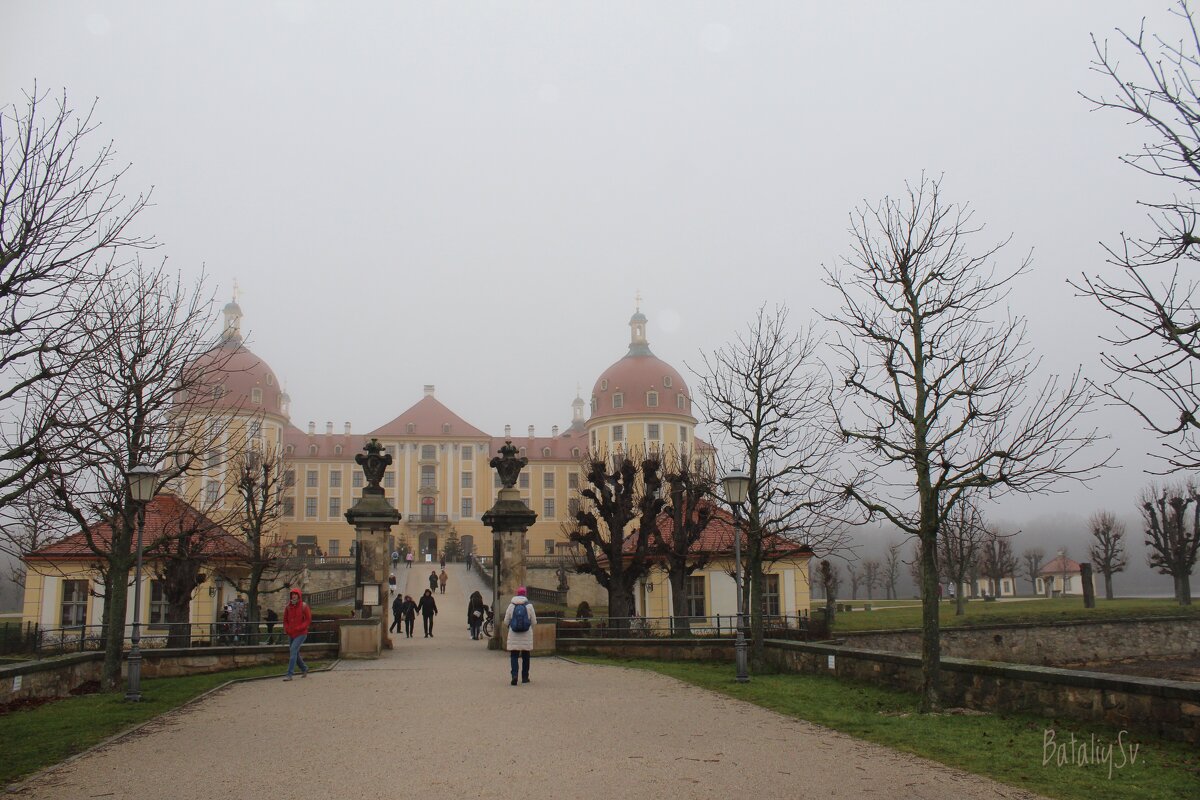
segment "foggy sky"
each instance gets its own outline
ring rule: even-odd
[[[295,424],[351,421],[357,433],[380,426],[420,399],[423,383],[470,423],[494,434],[568,424],[577,383],[586,399],[597,376],[625,352],[635,292],[641,290],[651,348],[697,384],[686,368],[746,324],[761,303],[787,302],[798,325],[833,303],[819,278],[850,250],[848,215],[854,205],[903,191],[904,181],[942,174],[945,197],[970,204],[988,229],[976,239],[979,250],[1012,235],[1001,261],[1012,266],[1032,250],[1035,265],[1011,295],[1046,370],[1101,377],[1097,337],[1112,325],[1091,300],[1075,297],[1066,278],[1105,269],[1100,243],[1146,225],[1135,203],[1169,191],[1117,161],[1145,138],[1116,114],[1092,112],[1077,92],[1107,92],[1105,80],[1089,71],[1091,31],[1104,38],[1148,15],[1151,29],[1177,31],[1165,3],[1088,2],[1046,3],[362,3],[6,3],[0,6],[0,102],[17,102],[23,89],[66,90],[77,108],[98,97],[97,118],[131,168],[122,187],[131,194],[154,186],[154,205],[139,222],[163,244],[155,255],[191,277],[205,269],[224,304],[236,278],[251,346],[288,385]],[[1109,507],[1130,518],[1154,442],[1126,411],[1101,409],[1092,419],[1112,437],[1121,467],[1062,495],[1004,500],[995,511],[1015,526]]]

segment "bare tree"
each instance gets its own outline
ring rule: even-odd
[[[989,526],[985,529],[978,562],[979,571],[989,584],[989,591],[992,597],[1002,596],[1002,583],[1005,578],[1013,578],[1014,582],[1018,564],[1017,560],[1012,551],[1010,536],[1003,535],[995,527]]]
[[[1022,564],[1025,577],[1030,581],[1035,595],[1037,592],[1037,581],[1042,564],[1045,558],[1045,554],[1043,549],[1039,547],[1034,547],[1023,550],[1021,556]]]
[[[1127,565],[1127,559],[1124,542],[1126,530],[1124,523],[1119,521],[1112,512],[1102,511],[1093,515],[1089,521],[1089,530],[1095,541],[1090,545],[1089,556],[1097,570],[1104,575],[1106,600],[1113,600],[1112,576],[1116,573],[1124,571]]]
[[[867,591],[867,595],[868,599],[873,599],[873,591],[880,586],[882,567],[881,562],[877,559],[866,559],[863,563],[863,583]]]
[[[67,376],[87,353],[92,339],[80,321],[107,280],[119,273],[127,250],[153,246],[150,241],[130,232],[131,224],[148,202],[145,195],[128,202],[117,187],[127,167],[116,167],[112,143],[93,142],[98,123],[93,120],[94,105],[80,115],[70,105],[65,94],[54,102],[35,88],[18,103],[0,107],[0,414],[0,512],[42,475],[49,442],[43,440],[55,421],[50,405],[36,398],[57,397],[69,390]]]
[[[233,349],[214,347],[207,337],[213,318],[212,299],[202,294],[202,286],[187,287],[160,267],[106,283],[85,320],[93,354],[69,373],[69,387],[53,410],[58,423],[54,431],[72,443],[72,448],[47,461],[53,503],[82,530],[104,578],[105,660],[100,683],[109,690],[119,683],[127,593],[135,556],[138,504],[132,500],[126,476],[131,467],[144,464],[159,465],[159,485],[164,487],[195,467],[201,454],[213,452],[225,431],[215,407],[220,401],[221,371]],[[95,520],[110,524],[112,537],[102,540],[89,533]]]
[[[239,529],[247,546],[245,558],[231,563],[238,570],[224,569],[221,574],[224,579],[246,596],[248,620],[252,623],[260,620],[260,595],[283,591],[297,583],[303,568],[290,562],[283,553],[282,531],[279,523],[284,514],[284,484],[289,465],[277,447],[269,446],[263,450],[252,448],[233,456],[229,465],[235,478],[234,490],[237,496],[236,510],[228,519],[229,527]]]
[[[610,616],[615,627],[626,627],[634,611],[633,596],[635,585],[649,570],[653,563],[651,551],[652,536],[665,503],[661,496],[661,462],[651,454],[639,461],[635,453],[607,456],[589,455],[580,494],[583,501],[574,521],[577,527],[569,533],[571,541],[581,545],[581,559],[576,566],[577,571],[592,575],[608,592]]]
[[[715,477],[706,461],[695,456],[685,449],[667,451],[663,458],[663,476],[668,502],[663,511],[665,519],[652,529],[652,551],[666,568],[671,589],[673,623],[677,630],[688,630],[687,579],[696,571],[705,567],[709,560],[710,553],[693,551],[708,527],[714,513]]]
[[[10,577],[13,583],[23,588],[25,584],[26,570],[20,558],[24,555],[46,546],[74,532],[76,528],[72,520],[45,499],[43,490],[36,486],[15,499],[6,511],[7,520],[0,526],[0,552],[14,557],[10,568]]]
[[[861,568],[854,562],[852,561],[847,563],[846,568],[852,595],[851,599],[856,601],[860,586],[863,584],[863,574]]]
[[[1191,605],[1190,577],[1200,553],[1200,503],[1196,487],[1190,483],[1185,485],[1151,486],[1144,491],[1140,499],[1141,510],[1145,521],[1145,543],[1148,549],[1148,563],[1161,574],[1170,575],[1173,579],[1176,599],[1182,607]]]
[[[1108,80],[1111,94],[1084,95],[1097,109],[1117,111],[1123,119],[1142,128],[1150,138],[1142,148],[1121,158],[1138,171],[1162,180],[1170,195],[1140,203],[1148,214],[1147,232],[1121,236],[1115,244],[1106,245],[1107,261],[1115,269],[1112,275],[1082,276],[1075,288],[1097,300],[1113,317],[1116,330],[1102,338],[1112,347],[1100,355],[1114,377],[1101,389],[1107,396],[1131,408],[1164,442],[1167,471],[1200,467],[1200,385],[1195,374],[1200,363],[1200,309],[1195,296],[1197,281],[1185,271],[1200,260],[1197,197],[1200,181],[1200,94],[1200,34],[1188,3],[1180,0],[1173,14],[1182,22],[1180,36],[1147,35],[1144,21],[1135,35],[1118,30],[1119,51],[1111,54],[1108,42],[1092,38],[1095,55],[1091,69]],[[1148,390],[1150,398],[1136,392]],[[1121,54],[1133,57],[1121,62]]]
[[[749,478],[745,534],[744,575],[745,608],[751,609],[751,656],[756,665],[762,665],[764,646],[763,605],[765,570],[773,548],[768,544],[779,540],[804,543],[823,556],[844,547],[844,527],[830,523],[842,498],[830,489],[829,475],[833,474],[836,442],[824,402],[828,389],[825,371],[815,355],[820,342],[811,330],[796,334],[788,329],[788,309],[778,306],[772,314],[761,307],[754,321],[731,342],[703,357],[699,401],[705,417],[715,429],[717,442],[734,464],[744,465]],[[786,553],[788,548],[775,548],[775,552]]]
[[[959,502],[976,493],[1043,492],[1063,478],[1083,478],[1094,466],[1076,467],[1078,454],[1098,437],[1076,429],[1077,418],[1092,399],[1078,373],[1061,384],[1055,377],[1033,386],[1036,363],[1026,342],[1024,320],[1010,316],[1003,306],[1010,283],[1028,267],[1028,260],[1007,271],[992,264],[1004,243],[970,252],[978,230],[967,207],[945,203],[938,180],[923,178],[901,196],[858,208],[852,215],[853,252],[839,272],[828,271],[826,281],[840,296],[841,308],[826,318],[841,329],[835,346],[843,360],[834,406],[839,429],[861,470],[843,490],[871,516],[882,516],[920,541],[923,564],[922,711],[939,708],[939,651],[936,554],[940,528]]]
[[[982,515],[971,501],[957,503],[949,518],[943,521],[938,542],[938,559],[940,573],[955,589],[955,616],[964,615],[968,589],[972,582],[972,573],[977,570],[981,548],[986,534]]]
[[[923,566],[920,541],[916,541],[913,545],[911,559],[907,562],[909,569],[910,576],[917,591],[919,597],[923,597],[924,588],[925,584],[923,580]],[[940,576],[937,576],[934,583],[935,595],[940,585]]]
[[[898,542],[889,543],[883,565],[882,580],[886,590],[887,599],[898,599],[897,585],[902,561],[901,550],[902,544]]]

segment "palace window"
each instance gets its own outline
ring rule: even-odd
[[[502,488],[502,482],[500,476],[498,472],[493,472],[493,482],[494,488]]]
[[[619,409],[623,408],[623,393],[615,393],[612,398],[613,404],[613,409]]]
[[[598,411],[598,401],[597,397],[593,395],[591,398],[591,413],[594,414]]]
[[[655,391],[649,391],[646,395],[646,401],[647,407],[658,407],[658,393]]]
[[[665,388],[671,388],[672,384],[672,378],[669,376],[663,376],[662,383]]]
[[[216,504],[218,502],[220,494],[220,484],[216,481],[208,481],[205,485],[205,502],[210,505]]]
[[[575,520],[580,508],[580,502],[579,498],[570,498],[568,502],[568,510],[570,520]]]
[[[290,497],[283,497],[281,505],[282,511],[282,515],[286,517],[294,517],[294,498]]]
[[[435,498],[431,497],[423,497],[421,500],[421,519],[425,521],[433,521],[435,518]]]
[[[383,484],[385,488],[394,488],[395,484],[395,472],[390,470],[384,474]]]
[[[546,498],[543,502],[543,515],[544,519],[555,519],[555,502],[554,498]]]
[[[581,457],[580,456],[580,448],[576,447],[572,449],[572,457],[577,458]]]
[[[339,444],[335,446],[334,451],[335,455],[342,455],[343,451],[343,446]]]
[[[473,488],[473,473],[468,471],[463,471],[461,474],[461,488]]]
[[[625,438],[624,425],[615,425],[612,429],[612,436],[614,443],[624,441]]]
[[[542,450],[542,455],[545,459],[551,457],[551,448],[545,446]]]
[[[160,580],[150,580],[150,590],[149,611],[147,620],[148,624],[167,624],[167,611],[168,605],[164,591],[164,582]]]
[[[679,442],[681,446],[686,446],[688,443],[688,430],[687,426],[682,426],[681,424],[679,434]]]
[[[703,575],[688,576],[685,591],[687,615],[691,617],[702,617],[706,615],[706,599],[705,594],[706,580]]]
[[[436,460],[436,447],[433,445],[423,445],[421,449],[421,454],[420,456],[422,460]]]
[[[340,516],[341,512],[341,497],[330,497],[328,503],[328,514],[330,518],[336,518]]]
[[[442,428],[442,433],[448,435],[451,431],[451,427],[450,423],[443,423]]]
[[[306,518],[315,518],[317,515],[317,497],[309,497],[305,499],[305,514]]]
[[[222,458],[222,454],[219,448],[215,448],[207,454],[206,463],[207,468],[212,469],[220,468]]]
[[[660,440],[661,436],[660,425],[656,423],[651,423],[647,425],[647,438],[650,440]]]
[[[261,422],[257,421],[253,421],[248,424],[247,433],[249,439],[257,439],[261,434]]]
[[[284,488],[290,488],[295,486],[295,473],[294,469],[289,469],[284,472]]]
[[[251,402],[254,404],[262,404],[262,390],[259,388],[253,388],[251,395]]]
[[[553,555],[555,546],[555,539],[546,539],[544,541],[545,555]]]
[[[336,539],[329,539],[327,551],[329,556],[334,557],[338,556],[340,553],[340,540]]]
[[[411,423],[411,422],[406,424],[406,434],[415,434],[415,423]]]
[[[315,444],[311,444],[308,451],[310,455],[314,456],[318,454],[318,446]]]
[[[579,484],[579,475],[576,471],[572,471],[568,473],[568,489],[577,489]]]
[[[600,387],[601,391],[607,391],[608,387],[608,380],[604,378],[601,382]]]
[[[768,616],[778,616],[781,614],[780,607],[780,597],[779,590],[780,586],[779,575],[775,574],[768,574],[764,576],[763,597],[763,613]]]
[[[528,489],[530,485],[529,473],[527,471],[523,471],[519,477],[519,488],[524,489]]]
[[[547,471],[543,473],[543,488],[552,489],[555,487],[555,473],[552,471]]]
[[[319,474],[317,470],[306,470],[306,487],[311,488],[316,488],[318,485],[318,480]]]
[[[364,474],[360,471],[356,471],[352,473],[352,488],[362,488],[364,485]]]
[[[463,445],[461,448],[461,457],[464,462],[470,462],[473,458],[473,447],[470,445]]]
[[[329,474],[329,484],[330,488],[340,488],[342,485],[342,474],[341,470],[331,470]]]
[[[86,616],[88,592],[88,580],[63,580],[63,596],[61,608],[61,627],[74,627],[86,625]]]
[[[472,498],[462,498],[461,503],[460,516],[464,518],[469,518],[473,517],[473,502]]]
[[[436,467],[432,465],[425,465],[421,467],[420,476],[420,488],[426,489],[431,488],[436,488]]]

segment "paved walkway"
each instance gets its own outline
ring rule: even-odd
[[[432,639],[400,637],[395,650],[377,661],[343,662],[333,671],[290,682],[275,680],[238,684],[110,746],[38,779],[23,793],[30,798],[311,798],[421,797],[426,798],[730,798],[1028,798],[1032,795],[643,671],[576,664],[556,658],[534,659],[530,685],[509,686],[507,655],[487,651],[485,642],[469,640],[466,625],[466,595],[478,586],[460,565],[451,565],[447,595],[437,595],[439,611]],[[414,598],[425,587],[429,568],[398,571]]]

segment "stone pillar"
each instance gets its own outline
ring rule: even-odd
[[[517,588],[525,583],[526,573],[525,542],[528,528],[536,521],[537,516],[520,498],[520,492],[515,487],[521,470],[528,462],[526,457],[516,458],[517,449],[509,439],[500,450],[501,455],[492,459],[490,464],[499,474],[503,487],[498,491],[495,503],[480,519],[493,530],[493,552],[494,588],[493,611],[495,615],[495,633],[489,643],[489,649],[500,649],[502,639],[501,630],[503,613]]]
[[[381,647],[391,649],[392,643],[388,632],[391,611],[387,583],[390,555],[388,540],[391,528],[400,520],[400,513],[387,501],[384,491],[379,485],[387,468],[392,462],[391,455],[382,452],[384,447],[375,439],[371,439],[364,448],[366,455],[358,454],[355,461],[363,467],[367,482],[361,496],[345,514],[346,520],[355,527],[357,564],[355,608],[360,618],[379,618]]]

